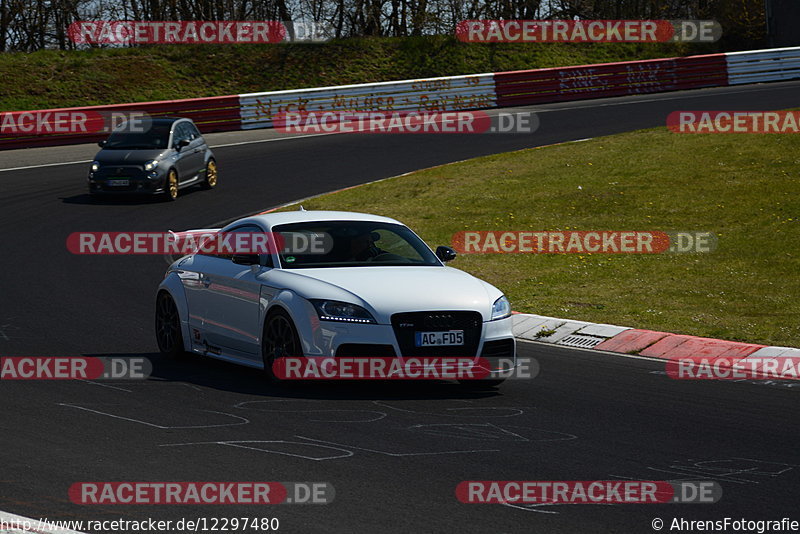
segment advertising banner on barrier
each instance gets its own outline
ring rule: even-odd
[[[419,113],[472,110],[497,107],[493,74],[475,75],[375,83],[313,89],[256,93],[240,95],[242,129],[273,127],[273,120],[286,113],[363,112],[383,111],[388,112],[406,111]]]

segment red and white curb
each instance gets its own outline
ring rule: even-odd
[[[712,363],[718,360],[724,362],[752,361],[761,359],[792,358],[800,359],[800,349],[730,341],[625,327],[606,324],[601,324],[529,314],[515,313],[513,317],[513,334],[520,339],[563,346],[634,355],[664,360],[679,360],[685,358],[706,358]]]

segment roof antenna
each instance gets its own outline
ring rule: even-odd
[[[302,206],[304,205],[300,205],[299,211],[303,211],[304,212],[306,211],[304,207]]]

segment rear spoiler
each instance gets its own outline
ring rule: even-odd
[[[215,236],[222,228],[208,228],[204,229],[194,229],[176,232],[171,230],[167,231],[180,250],[187,246],[191,248],[182,251],[186,254],[193,253],[197,251],[199,247],[206,239]],[[170,254],[165,254],[164,257],[168,264],[172,264],[177,258]],[[182,257],[182,254],[177,257]]]

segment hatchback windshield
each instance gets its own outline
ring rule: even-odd
[[[108,149],[160,149],[167,148],[169,139],[171,124],[153,124],[147,131],[143,132],[118,131],[111,134],[103,148]]]
[[[280,254],[281,266],[288,269],[305,268],[370,266],[380,265],[387,266],[437,266],[441,264],[425,243],[408,228],[402,225],[367,221],[324,221],[281,225],[274,227],[273,231],[279,233],[306,234],[312,242],[315,236],[329,235],[332,239],[332,245],[323,254],[315,253],[304,254],[284,253]]]

